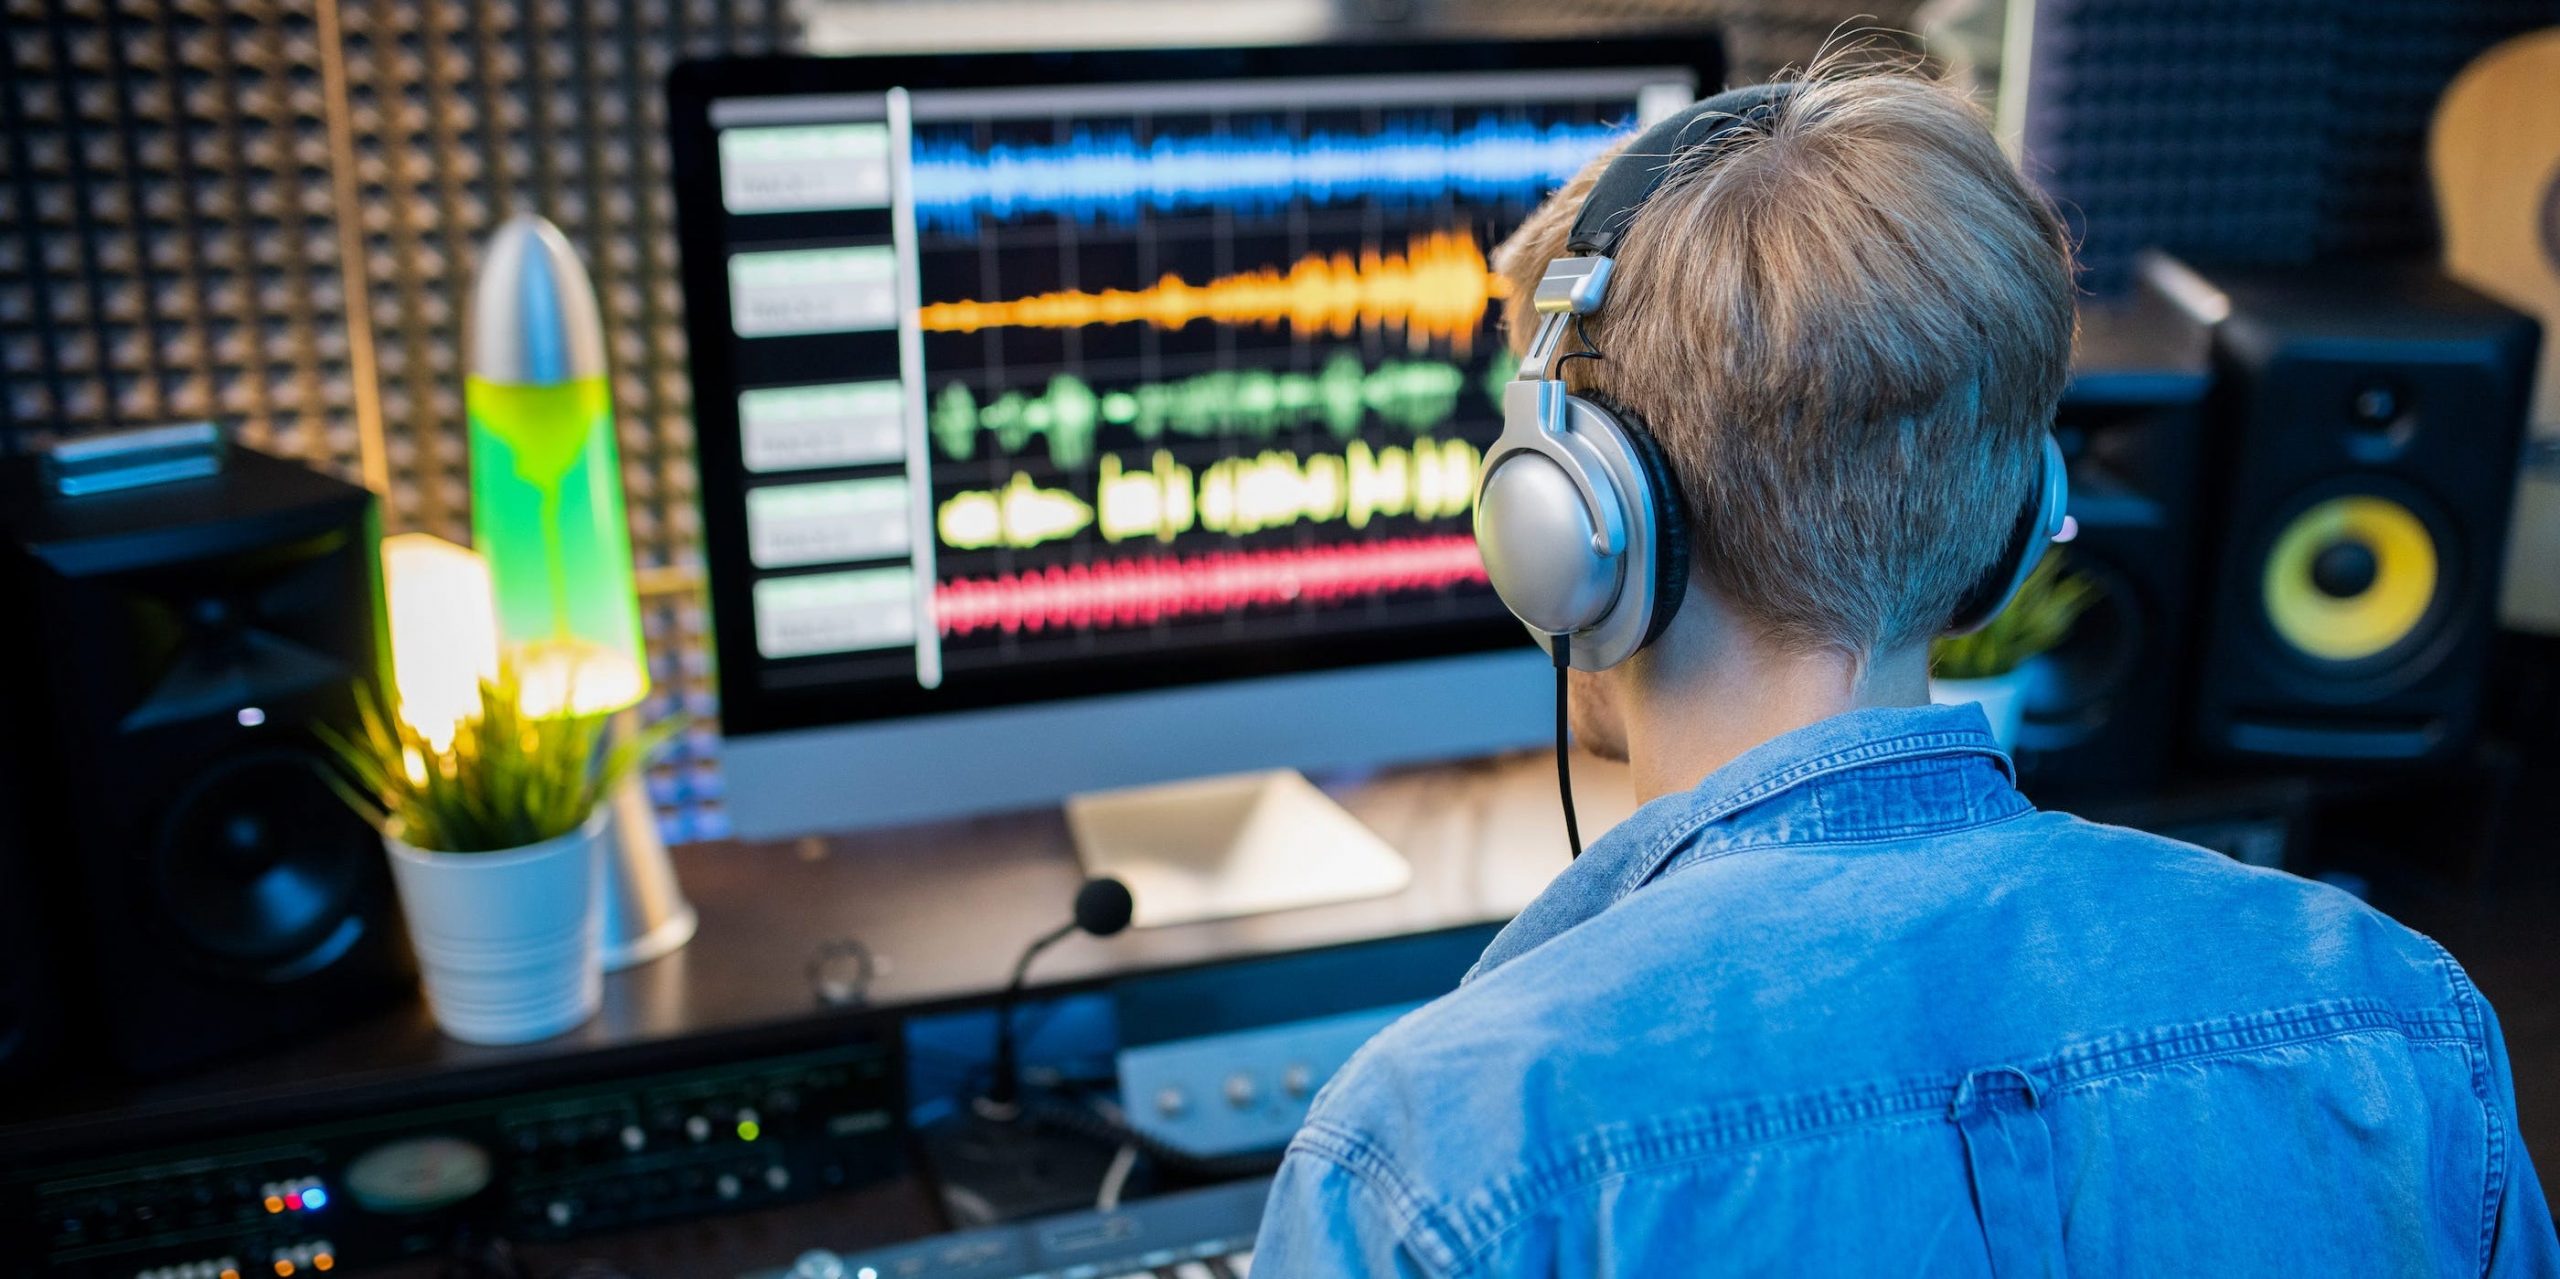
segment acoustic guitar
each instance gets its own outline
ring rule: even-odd
[[[2455,78],[2435,112],[2429,132],[2428,161],[2443,236],[2446,269],[2455,279],[2540,319],[2544,335],[2531,419],[2532,440],[2520,478],[2500,611],[2504,625],[2560,636],[2560,27],[2509,39],[2478,57]]]

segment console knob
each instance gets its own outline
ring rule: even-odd
[[[777,1164],[768,1167],[763,1174],[765,1182],[770,1189],[778,1193],[787,1189],[791,1183],[791,1175],[787,1167]]]
[[[715,1181],[715,1193],[723,1200],[735,1200],[742,1192],[742,1184],[735,1174],[723,1173]]]
[[[790,1273],[789,1279],[846,1279],[847,1270],[841,1258],[833,1252],[822,1249],[813,1249],[802,1254],[797,1258]]]
[[[621,1130],[619,1135],[622,1146],[628,1152],[637,1153],[645,1147],[647,1139],[645,1130],[636,1124],[626,1124]]]
[[[1285,1069],[1281,1081],[1284,1092],[1293,1099],[1304,1099],[1312,1093],[1314,1083],[1312,1070],[1306,1064],[1292,1064]]]
[[[1155,1105],[1160,1114],[1166,1117],[1174,1117],[1183,1113],[1187,1108],[1187,1099],[1179,1088],[1167,1086],[1158,1091],[1155,1096]]]
[[[689,1139],[697,1143],[707,1141],[711,1134],[711,1124],[707,1117],[699,1114],[688,1116],[684,1121],[684,1132]]]
[[[545,1207],[545,1217],[554,1227],[565,1228],[575,1219],[575,1209],[567,1200],[554,1200]]]
[[[1250,1075],[1243,1072],[1235,1072],[1224,1081],[1223,1090],[1225,1098],[1233,1108],[1242,1109],[1250,1107],[1256,1099],[1258,1091],[1256,1083]]]

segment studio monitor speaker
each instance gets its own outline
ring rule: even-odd
[[[329,790],[310,724],[352,722],[354,682],[379,678],[378,530],[369,493],[296,465],[242,449],[219,476],[126,493],[67,499],[47,495],[29,458],[0,464],[0,592],[21,620],[0,631],[0,716],[10,742],[0,781],[0,869],[43,923],[47,999],[63,1032],[60,1056],[150,1073],[314,1029],[396,997],[405,985],[380,841]]]
[[[2300,269],[2206,272],[2203,279],[2228,310],[2213,335],[2216,388],[2209,422],[2219,518],[2194,723],[2201,747],[2214,755],[2302,760],[2439,761],[2463,751],[2475,731],[2517,455],[2539,334],[2533,321],[2420,267],[2325,265]]]
[[[2067,569],[2094,586],[2095,601],[2030,678],[2015,758],[2021,784],[2039,798],[2078,803],[2145,791],[2161,780],[2174,753],[2190,665],[2200,415],[2209,389],[2203,328],[2147,289],[2129,302],[2084,306],[2072,381],[2059,407],[2053,430],[2070,466],[2073,538],[2057,549]]]

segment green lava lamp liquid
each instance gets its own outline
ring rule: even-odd
[[[501,634],[515,653],[528,699],[599,714],[638,702],[649,691],[608,379],[599,374],[548,385],[508,385],[474,377],[466,379],[474,542],[490,566]]]

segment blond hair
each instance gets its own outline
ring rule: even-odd
[[[1639,417],[1659,439],[1677,476],[1705,578],[1767,637],[1787,647],[1866,655],[1924,640],[1941,629],[2006,546],[2036,473],[2042,441],[2067,376],[2075,323],[2070,247],[2062,223],[1996,145],[1984,114],[1963,92],[1904,70],[1832,65],[1813,70],[1760,128],[1732,132],[1707,155],[1686,155],[1626,227],[1607,304],[1586,326],[1600,359],[1567,362],[1569,383]],[[1613,154],[1593,163],[1548,201],[1502,246],[1496,263],[1510,284],[1505,318],[1516,349],[1536,327],[1528,301],[1547,262],[1560,255],[1583,197]]]

